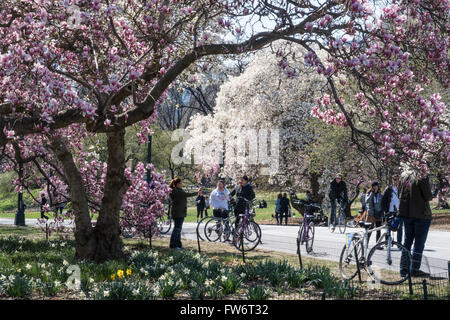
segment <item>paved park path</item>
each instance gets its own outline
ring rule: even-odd
[[[428,236],[425,248],[422,269],[426,271],[428,270],[433,274],[448,272],[448,262],[450,259],[450,232],[444,231],[430,230]],[[262,243],[258,247],[265,249],[288,253],[292,254],[296,254],[296,240],[299,227],[295,226],[261,225],[262,235]],[[315,238],[313,246],[313,252],[307,255],[306,251],[302,251],[302,255],[324,259],[338,261],[342,249],[346,240],[346,235],[339,233],[338,229],[332,234],[327,227],[315,227]],[[182,238],[196,240],[196,223],[184,223],[182,234]],[[14,225],[14,219],[8,218],[0,218],[0,225]],[[37,227],[37,219],[26,219],[26,226]],[[355,232],[363,230],[359,228],[347,228],[346,233]],[[375,236],[371,236],[371,242],[372,246],[375,242]]]

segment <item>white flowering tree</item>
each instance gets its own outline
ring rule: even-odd
[[[298,47],[291,47],[297,54],[283,57],[282,42],[277,42],[270,48],[257,52],[242,74],[232,77],[221,86],[216,102],[216,107],[213,113],[208,115],[196,115],[188,128],[190,137],[185,148],[194,152],[194,161],[208,174],[217,174],[221,176],[234,178],[245,173],[255,177],[268,174],[270,182],[282,185],[292,185],[303,165],[303,152],[312,137],[307,127],[314,101],[321,93],[326,84],[317,73],[306,72],[302,56],[303,50]],[[293,65],[298,74],[293,74]]]

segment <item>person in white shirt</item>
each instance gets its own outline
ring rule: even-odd
[[[217,188],[211,192],[210,197],[210,204],[213,208],[213,214],[215,217],[219,217],[226,218],[228,215],[228,202],[230,199],[230,194],[226,187],[224,187],[224,182],[220,179],[217,184]]]

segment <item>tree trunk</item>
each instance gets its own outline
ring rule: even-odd
[[[319,196],[320,185],[319,182],[320,174],[316,173],[311,173],[309,176],[309,182],[311,186],[311,193],[312,199],[313,199],[318,203],[322,203],[322,199],[323,200],[321,196]]]
[[[101,262],[123,258],[122,243],[120,236],[120,211],[122,204],[123,197],[128,187],[124,174],[125,168],[125,144],[124,142],[125,130],[119,130],[119,131],[107,133],[107,143],[108,151],[107,170],[103,196],[100,210],[94,232],[95,246],[91,248],[90,259],[97,262]]]
[[[58,160],[62,165],[64,170],[64,174],[68,182],[72,207],[75,218],[75,225],[76,257],[82,259],[88,258],[90,249],[94,245],[93,240],[93,229],[89,212],[88,202],[81,175],[75,163],[72,155],[62,137],[56,136],[51,142],[52,147]]]
[[[75,222],[76,258],[83,260],[90,260],[100,263],[110,260],[114,260],[123,258],[122,243],[120,236],[120,211],[122,204],[123,197],[128,187],[124,174],[125,168],[125,163],[124,130],[107,133],[107,143],[108,151],[107,170],[103,196],[95,229],[92,225],[89,213],[88,201],[80,172],[76,166],[72,155],[64,142],[61,138],[56,139],[53,143],[58,159],[63,165],[65,174],[69,183],[72,205],[75,215]]]

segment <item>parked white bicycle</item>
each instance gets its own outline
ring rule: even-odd
[[[410,251],[401,244],[392,239],[391,232],[396,231],[392,224],[396,214],[391,214],[386,217],[386,223],[382,226],[371,229],[372,223],[362,221],[358,224],[364,228],[363,232],[347,233],[347,240],[340,256],[339,266],[341,275],[344,279],[352,279],[358,274],[358,269],[367,271],[371,278],[383,284],[394,285],[402,283],[409,277],[412,266],[412,259]],[[370,251],[368,245],[370,233],[385,229],[385,231],[375,245]]]

